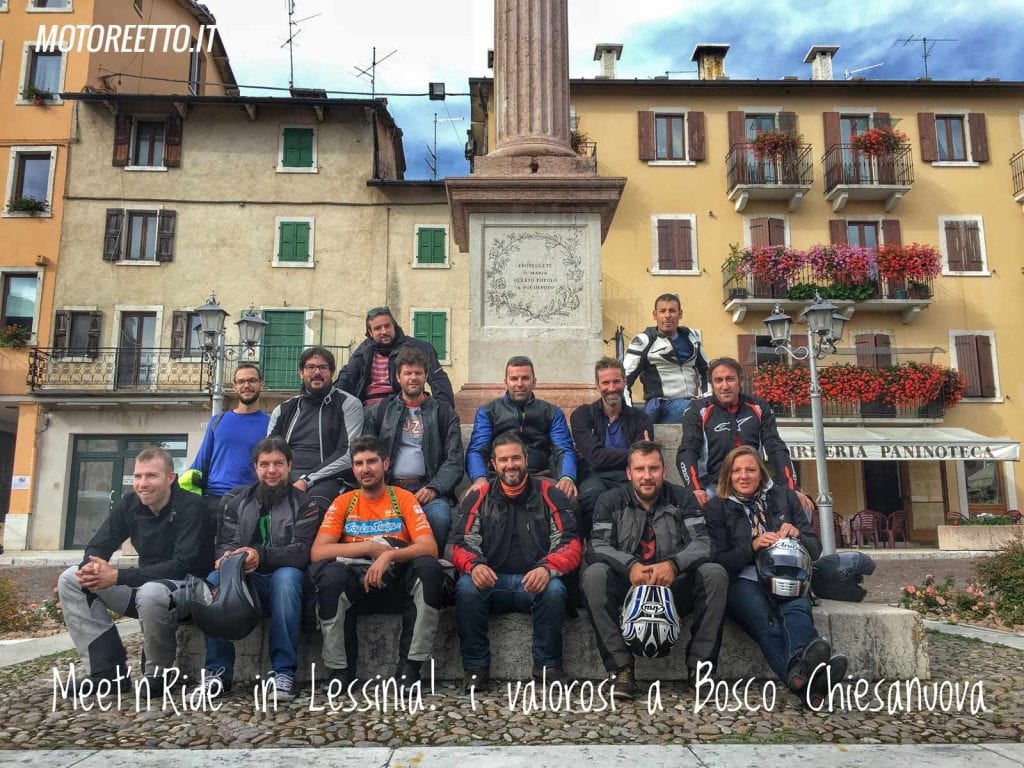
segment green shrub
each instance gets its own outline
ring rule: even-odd
[[[1003,621],[1010,624],[1024,624],[1024,542],[1018,539],[1009,544],[1001,551],[991,558],[978,564],[977,569],[980,580],[997,595],[998,614]]]
[[[0,632],[12,632],[30,630],[40,626],[43,620],[43,613],[39,610],[38,606],[26,604],[22,598],[17,584],[9,578],[0,577]]]

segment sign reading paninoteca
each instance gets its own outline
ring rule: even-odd
[[[825,429],[826,456],[828,460],[952,461],[975,460],[1020,461],[1020,442],[999,438],[992,438],[964,429],[954,428],[904,427],[832,427]],[[813,430],[808,427],[780,427],[780,434],[789,447],[794,460],[812,460],[816,458]]]

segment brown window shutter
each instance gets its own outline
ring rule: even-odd
[[[754,334],[737,334],[737,359],[741,366],[743,371],[742,380],[741,384],[744,391],[748,392],[752,391],[752,378],[757,369],[756,338]]]
[[[823,119],[824,141],[826,152],[836,145],[840,144],[841,137],[840,122],[840,114],[837,112],[823,112]]]
[[[848,225],[846,220],[840,219],[831,219],[829,223],[830,242],[834,245],[847,244],[848,240],[847,229]]]
[[[87,341],[87,355],[91,358],[95,359],[98,355],[100,335],[102,326],[102,312],[96,311],[90,313],[90,324]]]
[[[786,245],[785,236],[785,223],[783,219],[775,218],[768,218],[768,245],[774,246],[779,245]]]
[[[965,271],[965,258],[964,235],[963,229],[960,222],[956,221],[947,221],[945,224],[946,249],[947,253],[948,267],[949,271],[960,272]]]
[[[658,222],[658,268],[662,270],[689,270],[693,268],[693,259],[691,245],[691,226],[689,220],[672,220],[666,219]]]
[[[729,111],[727,116],[729,148],[731,150],[735,145],[745,143],[745,113],[741,111]]]
[[[874,348],[875,347],[874,334],[856,334],[854,338],[856,353],[857,365],[870,368],[878,368],[877,360]]]
[[[875,362],[877,368],[883,368],[891,366],[893,363],[891,349],[891,340],[889,334],[875,334],[873,337],[873,342],[875,349]]]
[[[894,219],[884,219],[882,222],[882,240],[884,244],[902,245],[901,228],[900,220]]]
[[[115,130],[112,165],[116,167],[123,167],[129,164],[132,121],[131,116],[126,114],[117,114],[115,124]]]
[[[175,115],[168,118],[166,125],[165,132],[164,163],[165,167],[180,167],[181,161],[182,123],[181,118]]]
[[[995,380],[990,337],[986,335],[977,335],[974,338],[978,365],[980,397],[996,397],[996,384]]]
[[[683,270],[693,270],[694,260],[692,250],[692,229],[690,220],[674,220],[674,239],[676,248],[677,258],[679,266],[677,268]]]
[[[987,138],[986,119],[984,113],[976,112],[968,113],[968,126],[970,133],[971,157],[972,160],[980,163],[989,161],[989,151]]]
[[[955,336],[955,343],[957,358],[957,368],[965,377],[967,384],[965,397],[982,397],[978,352],[974,336],[967,334]]]
[[[69,344],[70,334],[71,312],[66,310],[57,310],[55,316],[53,344],[53,350],[54,354],[65,354]]]
[[[651,161],[656,159],[655,133],[655,116],[653,112],[646,110],[638,112],[638,129],[639,159],[642,161]]]
[[[934,113],[918,113],[918,123],[920,138],[920,149],[922,162],[934,162],[938,160],[937,149],[937,143]]]
[[[674,232],[671,220],[659,220],[657,228],[658,236],[658,270],[669,270],[678,269],[674,247]]]
[[[751,247],[755,247],[766,246],[770,244],[769,223],[769,219],[765,217],[750,219],[750,224],[749,222]]]
[[[797,117],[795,112],[783,111],[779,112],[777,117],[778,127],[779,130],[787,133],[795,134]]]
[[[982,272],[984,267],[982,257],[980,226],[976,221],[961,221],[961,241],[963,252],[964,270],[971,272]]]
[[[689,160],[696,162],[704,161],[706,158],[706,151],[705,147],[706,139],[705,116],[703,112],[692,111],[687,114],[689,149]]]
[[[103,261],[116,261],[121,258],[122,252],[124,213],[123,209],[107,209],[103,253]]]
[[[174,246],[176,227],[176,211],[161,210],[158,215],[157,249],[156,254],[156,261],[161,262],[169,262],[173,261],[174,253]]]
[[[184,356],[185,350],[186,334],[188,330],[188,313],[184,311],[174,311],[172,315],[171,338],[171,349],[170,356],[173,358],[180,358]]]

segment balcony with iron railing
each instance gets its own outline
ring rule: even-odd
[[[775,156],[758,156],[750,142],[732,145],[726,159],[728,199],[734,202],[735,211],[743,211],[750,200],[784,200],[791,211],[797,210],[813,183],[813,160],[810,144],[800,144]]]
[[[884,201],[885,212],[892,211],[906,193],[910,191],[914,180],[912,154],[910,144],[904,144],[900,149],[893,151],[883,151],[870,155],[859,151],[849,144],[839,144],[830,147],[822,159],[824,174],[826,200],[831,202],[833,211],[838,213],[851,201]]]
[[[900,313],[903,323],[909,323],[923,309],[931,304],[933,293],[933,281],[909,282],[879,277],[853,286],[816,276],[810,266],[800,269],[792,278],[775,281],[762,280],[750,275],[735,275],[723,266],[723,308],[732,314],[735,324],[743,321],[748,311],[771,313],[777,302],[787,313],[802,311],[818,292],[841,309],[854,306],[858,311],[892,313]]]
[[[39,397],[98,396],[137,396],[142,395],[202,398],[209,392],[212,376],[210,363],[203,358],[201,349],[126,347],[85,347],[80,349],[32,347],[29,351],[27,383],[31,392]],[[298,361],[305,345],[261,345],[251,357],[243,351],[226,368],[246,360],[254,362],[262,368],[265,389],[273,391],[293,391],[299,387]],[[326,346],[334,353],[339,369],[347,360],[350,346]]]
[[[1024,203],[1024,148],[1011,157],[1010,161],[1010,165],[1013,184],[1014,196],[1015,201],[1019,203]]]

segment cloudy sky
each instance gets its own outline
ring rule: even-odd
[[[811,11],[810,3],[791,0],[733,0],[699,4],[684,0],[569,0],[570,76],[592,78],[599,70],[592,53],[597,42],[622,43],[624,48],[617,76],[647,78],[671,72],[671,78],[695,79],[690,55],[697,42],[725,42],[732,45],[725,66],[732,79],[778,79],[785,75],[811,76],[802,59],[812,44],[840,45],[834,64],[837,79],[845,71],[882,64],[856,74],[873,79],[913,79],[924,75],[921,42],[902,44],[907,37],[951,40],[935,43],[928,61],[929,75],[936,79],[970,80],[993,77],[1024,82],[1024,0],[953,0],[925,5],[918,0],[819,0]],[[468,77],[488,76],[485,51],[493,45],[493,3],[488,0],[379,0],[373,1],[295,0],[295,20],[300,21],[294,54],[296,86],[326,88],[334,96],[370,96],[370,83],[356,72],[369,67],[375,46],[378,59],[388,58],[377,67],[376,93],[385,96],[404,134],[409,178],[431,178],[426,156],[433,144],[436,113],[439,177],[468,173],[462,149],[468,124],[468,98],[451,95],[444,103],[409,94],[425,94],[429,81],[445,81],[448,93],[466,93]],[[289,75],[287,40],[289,0],[205,0],[218,23],[240,85],[287,87]],[[274,92],[243,90],[249,94]]]

